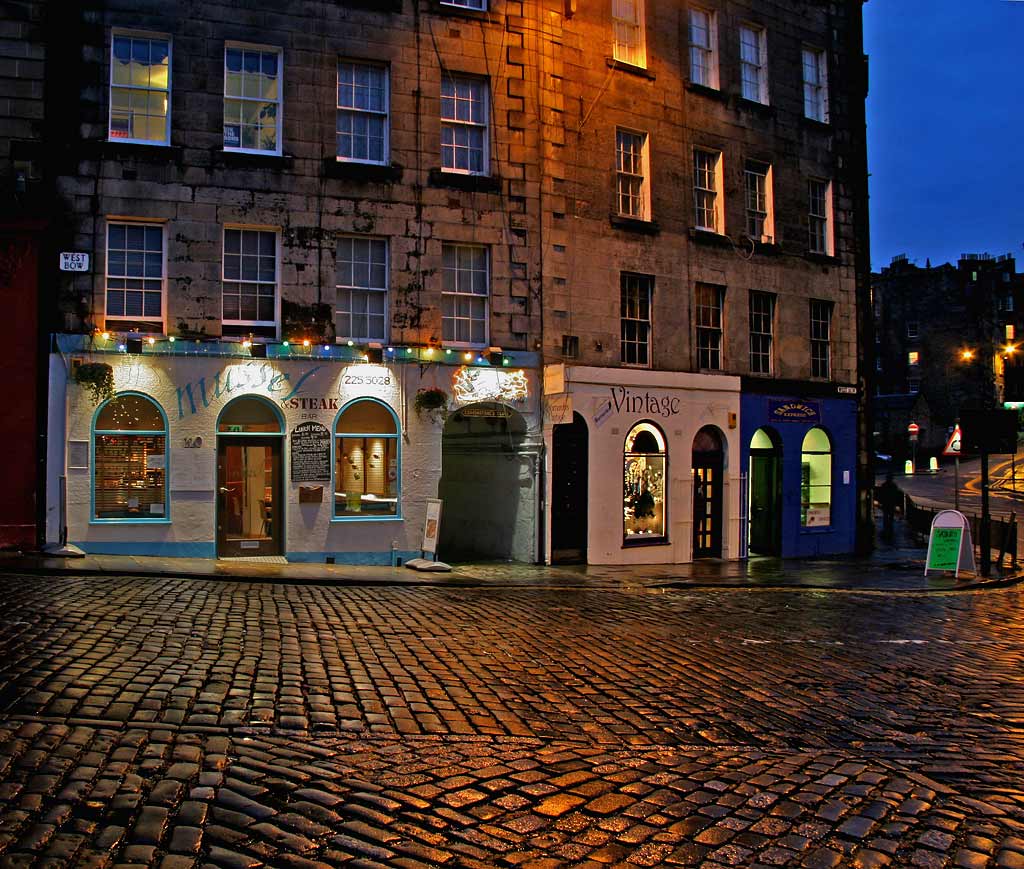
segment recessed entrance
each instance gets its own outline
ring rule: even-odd
[[[234,400],[226,406],[218,421],[217,479],[217,555],[223,557],[283,555],[282,443],[282,425],[276,409],[261,398],[247,397]]]
[[[721,435],[717,429],[711,426],[705,426],[696,435],[693,442],[692,463],[694,490],[693,523],[693,558],[720,558],[722,553],[722,517],[724,462],[724,447]]]
[[[588,450],[588,431],[586,423],[580,414],[574,412],[572,424],[562,424],[553,426],[551,552],[552,561],[556,563],[569,563],[586,562],[587,532]]]
[[[781,501],[781,450],[776,434],[769,429],[761,428],[754,433],[750,445],[749,474],[749,550],[764,555],[780,555]]]

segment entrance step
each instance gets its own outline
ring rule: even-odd
[[[271,564],[288,564],[287,559],[283,556],[253,556],[223,557],[218,558],[219,561],[260,563]]]

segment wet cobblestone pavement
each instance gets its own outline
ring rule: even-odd
[[[0,866],[606,866],[1024,866],[1024,591],[1009,589],[923,594],[856,593],[840,591],[370,587],[353,588],[163,579],[1,577],[0,590]]]

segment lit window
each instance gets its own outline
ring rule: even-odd
[[[646,366],[650,365],[651,307],[651,302],[654,280],[652,276],[622,273],[620,279],[621,339],[620,358],[623,363],[629,365]]]
[[[483,11],[487,9],[487,5],[486,0],[440,0],[441,5],[445,5]]]
[[[106,299],[105,312],[107,321],[114,320],[144,321],[155,324],[162,324],[165,269],[164,242],[164,230],[163,225],[109,222],[107,226]]]
[[[742,97],[747,100],[764,104],[768,104],[767,59],[767,51],[766,30],[752,25],[741,25],[739,29],[740,39],[740,57]]]
[[[746,230],[749,237],[756,241],[771,243],[774,236],[771,179],[771,165],[748,160],[745,165],[746,221]]]
[[[812,179],[808,181],[808,194],[809,198],[808,213],[809,237],[809,251],[817,254],[832,255],[832,243],[831,220],[832,202],[831,183],[827,181]]]
[[[830,342],[832,307],[832,302],[812,299],[810,305],[811,376],[818,378],[830,378]]]
[[[691,83],[717,89],[719,85],[717,53],[717,23],[715,13],[692,6],[689,11],[690,75]]]
[[[385,239],[354,236],[339,237],[337,245],[336,330],[338,337],[362,341],[371,340],[384,342],[388,341],[387,318],[388,284],[388,245]]]
[[[724,290],[720,287],[706,284],[696,284],[696,340],[698,369],[720,370],[722,366],[721,362],[722,340],[722,311]]]
[[[695,220],[696,228],[713,232],[723,232],[721,197],[718,195],[721,188],[721,153],[695,149],[694,154],[694,178]]]
[[[94,452],[93,519],[100,520],[167,521],[166,457],[166,421],[162,410],[152,399],[135,393],[121,393],[100,406],[94,420],[93,444]]]
[[[667,455],[665,438],[661,430],[651,423],[643,422],[633,427],[625,439],[624,450],[623,506],[624,524],[624,540],[628,543],[664,539],[666,535],[666,517],[665,512],[667,479],[666,472]]]
[[[169,144],[171,79],[170,80],[171,42],[168,37],[147,37],[115,32],[112,38],[111,52],[109,140],[164,145]]]
[[[805,527],[830,526],[831,522],[831,499],[832,477],[831,442],[825,431],[819,428],[812,428],[804,437],[801,454],[801,525]]]
[[[648,175],[647,134],[622,130],[616,131],[617,204],[618,213],[623,216],[644,220],[650,219]]]
[[[378,518],[398,515],[399,495],[399,435],[397,419],[393,412],[383,404],[374,400],[358,400],[348,405],[339,415],[335,429],[334,517]]]
[[[612,0],[613,34],[613,59],[638,67],[646,67],[646,58],[644,28],[644,0]]]
[[[272,231],[236,228],[225,228],[223,240],[223,323],[228,324],[270,326],[276,325],[277,283],[277,233]]]
[[[1005,324],[1005,338],[1007,341],[1011,341],[1015,339],[1015,328],[1014,324]]]
[[[224,150],[277,154],[281,153],[281,50],[228,44],[225,49],[224,105]]]
[[[827,54],[823,51],[805,48],[802,53],[803,61],[804,111],[806,117],[823,123],[828,123]]]
[[[918,321],[908,321],[906,325],[906,330],[907,338],[912,339],[917,339],[919,335],[919,326]]]
[[[920,359],[920,355],[919,351],[909,351],[907,357],[908,365],[914,366],[919,364]]]
[[[388,71],[384,66],[343,61],[338,63],[337,78],[337,114],[336,131],[338,160],[382,164],[388,161],[389,117],[389,96]]]
[[[442,303],[442,332],[443,342],[456,344],[486,346],[488,339],[488,313],[489,275],[488,252],[486,247],[469,245],[444,244],[442,248],[443,274]]]
[[[770,374],[772,370],[773,317],[775,301],[775,295],[770,293],[751,291],[749,302],[750,358],[750,369],[752,373],[763,374]]]
[[[470,174],[486,174],[488,170],[488,126],[487,85],[482,79],[446,75],[442,75],[441,105],[441,136],[442,170]]]

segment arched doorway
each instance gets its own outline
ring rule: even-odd
[[[705,426],[699,430],[693,441],[692,456],[692,465],[694,485],[693,534],[693,558],[719,558],[722,553],[722,520],[724,469],[724,445],[722,436],[718,429],[712,426]]]
[[[437,495],[443,502],[438,556],[447,561],[494,560],[536,562],[536,448],[528,442],[526,419],[517,411],[501,403],[483,402],[460,408],[447,418],[442,437],[442,472]]]
[[[588,446],[588,428],[581,414],[573,413],[572,423],[553,426],[552,447],[551,553],[553,562],[559,563],[586,562],[587,541]]]
[[[780,542],[781,518],[781,446],[777,434],[769,428],[760,428],[753,435],[750,445],[749,472],[749,550],[764,555],[779,555],[781,551]]]
[[[216,536],[218,557],[279,556],[283,554],[282,444],[283,424],[280,412],[272,403],[258,396],[244,396],[231,401],[222,410],[217,423],[217,487]]]

